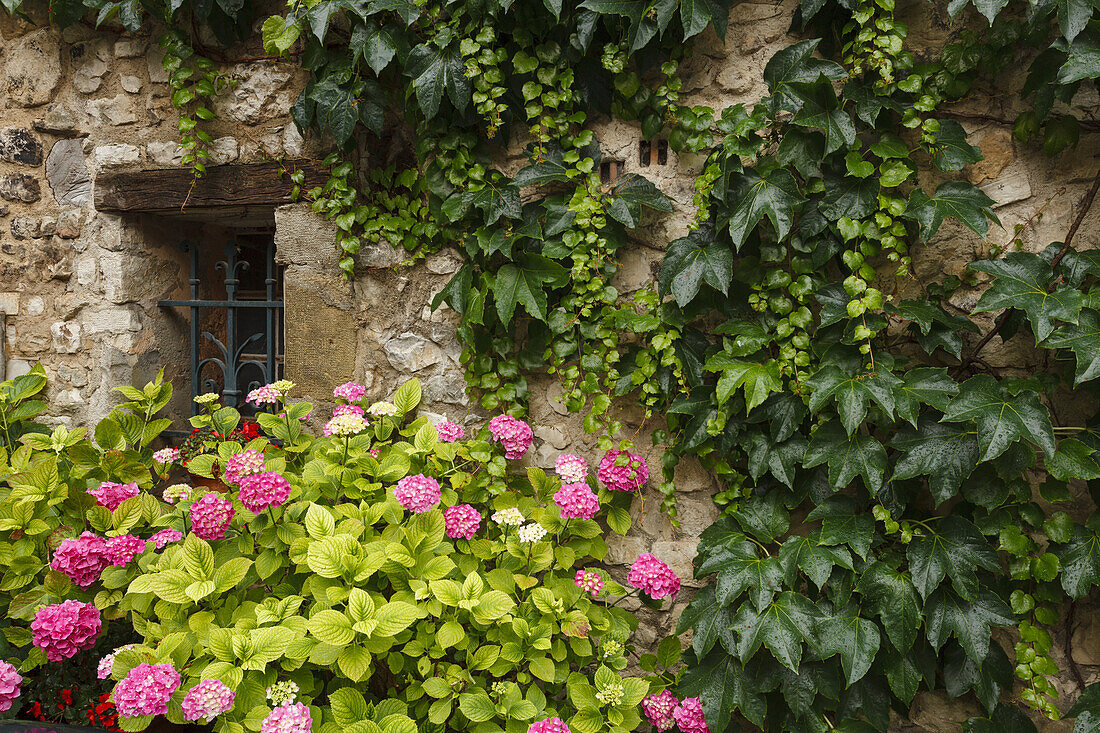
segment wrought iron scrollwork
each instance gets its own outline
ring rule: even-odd
[[[267,248],[265,285],[266,301],[239,299],[240,271],[250,268],[250,263],[240,257],[240,246],[232,241],[224,249],[225,259],[217,262],[215,268],[224,272],[225,300],[201,300],[199,294],[201,279],[197,245],[185,240],[180,245],[188,254],[190,263],[189,300],[168,300],[159,302],[160,307],[185,307],[189,309],[189,320],[191,359],[191,384],[192,398],[203,392],[219,391],[219,380],[215,377],[203,377],[204,369],[215,368],[220,376],[223,405],[238,407],[247,391],[278,378],[277,347],[278,340],[276,331],[283,302],[276,299],[278,279],[274,257],[274,242],[269,243]],[[241,340],[238,333],[238,310],[258,308],[265,309],[265,331],[252,334]],[[200,331],[200,310],[205,309],[223,309],[226,313],[226,337],[224,342],[208,331]],[[200,332],[202,337],[213,344],[221,356],[200,358]],[[241,384],[241,373],[247,366],[258,370],[264,381],[252,380],[245,385]],[[262,341],[264,345],[264,359],[245,358],[248,347]],[[192,401],[193,414],[198,406]]]

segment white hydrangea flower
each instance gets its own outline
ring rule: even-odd
[[[291,381],[283,379],[272,383],[271,386],[280,393],[284,395],[288,393],[294,388],[295,384]]]
[[[296,698],[299,688],[295,682],[287,680],[279,682],[272,686],[266,689],[266,696],[273,706],[278,706],[293,702]]]
[[[382,401],[374,403],[368,408],[368,412],[372,415],[377,416],[392,416],[397,413],[397,409],[395,405],[391,403]]]
[[[495,512],[491,517],[493,521],[499,524],[514,526],[518,526],[523,523],[524,517],[518,508],[513,507]]]
[[[199,395],[194,398],[195,402],[201,405],[211,404],[219,399],[219,394],[210,392],[212,393],[206,393]]]
[[[535,543],[542,539],[547,533],[545,529],[537,523],[531,523],[521,527],[518,532],[519,542],[528,543]]]

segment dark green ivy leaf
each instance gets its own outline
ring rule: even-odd
[[[744,543],[736,545],[725,545],[711,554],[699,565],[696,575],[702,577],[711,573],[717,573],[716,584],[716,595],[719,605],[727,606],[748,589],[753,603],[759,610],[767,605],[783,585],[783,570],[777,557],[759,557],[754,546]]]
[[[987,461],[996,458],[1017,440],[1023,439],[1037,444],[1047,456],[1052,456],[1056,448],[1049,412],[1040,402],[1037,393],[1026,389],[1014,394],[1008,394],[994,378],[988,375],[976,375],[962,384],[960,393],[949,404],[943,419],[948,422],[972,421],[977,427],[979,444],[982,450],[980,461]]]
[[[871,513],[859,511],[853,500],[848,497],[841,496],[832,498],[814,508],[807,517],[807,521],[821,520],[822,524],[818,541],[824,545],[848,545],[862,558],[866,559],[871,543],[875,525],[875,521]]]
[[[438,113],[444,92],[458,111],[463,112],[470,101],[471,93],[470,79],[466,76],[465,64],[456,43],[441,50],[432,45],[422,44],[411,50],[405,68],[406,74],[411,77],[417,101],[426,119],[430,120]]]
[[[828,462],[830,483],[835,490],[845,489],[858,475],[863,477],[866,487],[874,496],[882,485],[887,463],[886,453],[881,443],[872,436],[860,434],[849,435],[837,421],[830,421],[816,430],[811,437],[803,464],[807,469]]]
[[[981,161],[983,156],[979,147],[968,144],[965,130],[959,123],[953,120],[939,120],[939,129],[935,134],[934,142],[930,146],[930,154],[935,165],[940,171],[951,171],[960,170],[966,166]]]
[[[756,495],[742,500],[731,508],[731,515],[746,533],[764,544],[771,543],[786,532],[790,525],[790,516],[779,495],[774,492],[765,496]]]
[[[370,14],[382,12],[396,12],[404,21],[406,26],[410,26],[415,22],[422,12],[421,6],[411,0],[371,0],[370,5]]]
[[[629,228],[637,228],[641,219],[641,210],[643,206],[659,211],[672,213],[671,201],[650,181],[644,177],[636,174],[627,174],[611,190],[609,195],[613,198],[607,214]]]
[[[380,74],[390,63],[397,51],[399,45],[396,36],[397,27],[390,25],[379,25],[371,20],[364,24],[356,26],[352,33],[350,47],[357,57],[363,59],[376,74]]]
[[[1046,468],[1051,477],[1060,481],[1067,481],[1073,478],[1088,480],[1100,478],[1100,468],[1093,456],[1094,448],[1074,438],[1067,438],[1060,441],[1055,455],[1046,459]]]
[[[820,533],[814,533],[818,536],[792,536],[785,541],[779,552],[779,559],[789,577],[794,577],[794,569],[801,570],[820,589],[828,580],[834,567],[838,565],[848,570],[853,570],[851,554],[843,546],[826,546],[819,542]]]
[[[944,676],[945,688],[951,698],[959,697],[972,689],[988,713],[992,712],[997,705],[1002,690],[1011,689],[1013,678],[1012,664],[998,642],[989,646],[989,653],[981,663],[976,662],[970,658],[960,646],[950,645],[945,654]]]
[[[1100,313],[1087,307],[1080,311],[1076,325],[1059,325],[1047,339],[1044,345],[1056,348],[1064,348],[1072,350],[1076,359],[1075,386],[1100,376]]]
[[[662,295],[671,293],[681,307],[687,306],[697,295],[701,284],[705,282],[724,295],[728,292],[729,285],[733,277],[734,256],[728,245],[715,239],[709,242],[702,241],[700,237],[688,236],[673,241],[667,248],[659,276],[659,288]]]
[[[958,384],[948,376],[945,368],[917,367],[906,372],[900,385],[895,392],[897,403],[896,408],[899,416],[916,427],[920,404],[928,405],[942,412],[946,410],[950,401],[959,391]]]
[[[710,733],[724,733],[729,725],[733,714],[739,712],[756,725],[763,727],[767,708],[765,700],[756,693],[754,685],[737,659],[721,650],[715,650],[704,659],[693,665],[689,664],[678,688],[681,695],[699,697]]]
[[[1066,718],[1076,718],[1073,733],[1093,733],[1100,729],[1100,683],[1095,683],[1086,687],[1073,706],[1065,715]]]
[[[779,662],[796,673],[801,659],[803,641],[816,645],[814,627],[822,617],[820,610],[806,596],[789,591],[779,594],[765,609],[756,609],[749,604],[742,604],[733,620],[733,629],[737,636],[737,652],[742,663],[746,663],[759,648],[762,643]]]
[[[802,102],[801,107],[791,120],[792,124],[808,128],[819,129],[825,136],[825,153],[829,154],[843,147],[850,147],[854,142],[856,133],[855,126],[850,116],[840,108],[834,89],[830,83],[823,81],[815,83],[794,83],[787,86]]]
[[[1022,710],[1015,706],[1004,703],[999,703],[990,718],[972,718],[963,723],[963,733],[1038,733],[1035,725]],[[1093,728],[1082,729],[1078,731],[1075,727],[1074,733],[1089,733]]]
[[[754,168],[737,175],[737,184],[729,196],[731,213],[729,228],[734,247],[739,250],[751,231],[766,215],[773,225],[777,238],[781,240],[789,233],[795,214],[804,201],[794,177],[786,168],[776,168],[761,176]]]
[[[835,400],[842,423],[849,435],[855,432],[866,416],[869,402],[874,401],[889,417],[893,416],[895,404],[895,392],[903,382],[884,368],[868,374],[849,375],[838,367],[830,364],[816,371],[805,383],[812,391],[809,402],[809,410],[816,415],[829,400]]]
[[[884,563],[876,561],[861,574],[858,586],[859,590],[869,611],[879,617],[895,650],[904,655],[912,648],[921,624],[921,602],[908,574],[893,569]]]
[[[1090,593],[1094,585],[1100,583],[1100,536],[1078,525],[1073,538],[1070,542],[1055,549],[1055,553],[1062,565],[1061,582],[1064,589],[1072,598],[1082,598]]]
[[[839,64],[813,57],[813,52],[822,39],[809,39],[791,45],[775,53],[765,66],[763,77],[772,95],[773,104],[776,108],[796,112],[802,102],[790,87],[791,84],[816,82],[822,76],[830,80],[843,79],[847,74]]]
[[[545,257],[529,254],[515,264],[504,265],[497,271],[493,291],[497,312],[502,324],[510,324],[517,303],[521,304],[532,317],[546,321],[546,296],[542,286],[547,283],[563,284],[567,276],[567,271],[558,263]]]
[[[891,446],[905,452],[895,466],[893,478],[898,481],[922,475],[928,476],[929,488],[937,505],[954,496],[964,481],[977,466],[979,449],[975,432],[965,427],[941,423],[928,414],[920,418],[917,428],[903,427],[891,442]]]
[[[1036,254],[1024,252],[1011,252],[1000,259],[982,261],[970,264],[970,268],[994,276],[994,281],[982,295],[975,308],[976,312],[989,311],[1013,307],[1026,311],[1037,341],[1045,340],[1055,328],[1055,320],[1076,324],[1083,302],[1083,295],[1079,289],[1061,286],[1050,292],[1049,287],[1054,275],[1048,263]]]
[[[824,658],[839,654],[846,681],[846,686],[850,686],[866,675],[880,647],[881,637],[878,627],[873,621],[860,617],[857,608],[849,606],[836,615],[821,622],[819,637],[819,650]]]
[[[742,442],[748,455],[748,467],[750,476],[756,481],[766,472],[789,488],[794,488],[797,467],[801,465],[801,460],[806,448],[806,439],[800,435],[782,442],[774,441],[762,432],[756,431],[749,434]]]
[[[961,181],[948,181],[939,185],[934,196],[930,198],[919,188],[913,190],[903,216],[919,222],[921,238],[928,241],[935,235],[943,221],[948,216],[955,218],[982,237],[987,234],[989,219],[999,223],[991,208],[994,203],[985,193],[972,184]]]
[[[1012,626],[1017,623],[1010,607],[998,596],[990,591],[982,591],[969,599],[964,599],[949,588],[945,586],[937,589],[928,600],[925,610],[926,627],[929,641],[938,651],[951,636],[957,638],[970,657],[976,661],[984,660],[987,656],[991,639],[990,626]]]
[[[964,599],[975,598],[979,588],[976,570],[980,568],[996,572],[1000,569],[995,552],[977,528],[967,520],[951,514],[940,520],[934,530],[923,530],[927,533],[912,540],[906,550],[911,575],[915,586],[923,598],[929,599],[946,575],[950,578],[953,586]]]
[[[877,196],[880,190],[880,183],[878,177],[861,178],[849,176],[826,176],[825,193],[819,208],[820,212],[831,221],[836,221],[843,217],[858,219],[866,218],[877,209]]]

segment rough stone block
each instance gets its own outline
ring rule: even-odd
[[[76,353],[81,347],[81,326],[78,322],[66,321],[52,323],[50,328],[54,351],[63,354]]]
[[[129,308],[111,308],[100,308],[82,313],[82,330],[90,335],[121,333],[138,330],[140,326],[138,318]]]
[[[0,85],[0,98],[5,98],[13,104],[24,107],[33,107],[50,102],[61,77],[60,52],[58,38],[51,29],[43,29],[23,36],[6,49]]]
[[[41,197],[41,188],[39,182],[35,177],[22,173],[0,176],[0,197],[12,202],[31,203],[38,201]]]
[[[46,159],[46,176],[56,201],[60,206],[83,206],[91,201],[91,181],[81,141],[77,139],[64,139],[55,143]]]
[[[285,361],[285,376],[297,384],[303,395],[315,398],[328,398],[335,387],[352,379],[355,371],[356,349],[356,328],[353,312],[327,305],[318,292],[287,276],[284,287],[284,316],[286,324]]]
[[[89,105],[89,111],[92,117],[98,122],[116,126],[131,124],[137,121],[137,117],[132,100],[128,95],[121,93],[113,97],[96,100]]]
[[[0,161],[30,166],[40,166],[43,161],[44,149],[40,140],[34,133],[27,129],[19,127],[7,127],[0,130]]]
[[[18,315],[20,306],[20,294],[17,292],[0,292],[0,314],[9,315]]]
[[[120,78],[120,83],[125,92],[132,94],[136,94],[140,92],[143,86],[143,82],[139,77],[131,75],[122,75]]]
[[[305,265],[322,270],[335,272],[337,261],[335,250],[336,228],[334,224],[323,219],[312,212],[309,204],[301,203],[278,207],[275,211],[275,232],[276,258],[279,263]]]
[[[133,58],[140,57],[145,51],[148,45],[146,40],[142,39],[122,39],[115,42],[114,47],[114,55],[118,58]]]
[[[383,347],[390,364],[398,371],[404,373],[416,373],[443,360],[445,356],[442,350],[428,339],[411,332],[404,332],[398,337],[387,342]]]
[[[140,159],[140,151],[136,146],[127,144],[108,144],[95,147],[92,153],[93,166],[97,170],[134,164],[138,163]]]

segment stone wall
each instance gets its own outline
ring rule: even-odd
[[[3,319],[3,371],[10,378],[41,360],[50,375],[51,420],[73,424],[95,420],[116,402],[111,386],[144,381],[163,364],[183,395],[173,409],[186,412],[188,348],[183,314],[158,308],[157,300],[186,295],[187,261],[177,244],[186,236],[216,253],[233,230],[228,221],[189,217],[118,216],[96,211],[92,203],[97,178],[119,168],[151,169],[177,166],[176,123],[154,34],[134,36],[75,27],[61,33],[0,15],[0,315]],[[351,284],[337,271],[332,229],[301,204],[270,211],[279,261],[285,268],[286,375],[323,409],[334,385],[355,378],[381,399],[413,375],[423,383],[426,411],[477,426],[486,418],[465,396],[453,311],[430,311],[429,302],[461,264],[459,254],[443,250],[410,269],[395,267],[398,258],[388,247],[363,249]],[[1063,237],[1100,154],[1096,136],[1085,136],[1075,154],[1052,160],[1017,147],[1007,123],[1021,110],[1018,96],[989,93],[964,109],[953,109],[987,159],[965,173],[994,199],[1004,229],[992,229],[990,243],[1007,243],[1020,223],[1023,246],[1034,252]],[[316,141],[303,141],[286,115],[305,79],[296,63],[254,59],[261,50],[235,48],[226,67],[237,82],[218,102],[213,151],[217,165],[260,162],[267,153],[295,157],[319,154]],[[763,97],[762,69],[773,53],[796,39],[787,33],[798,1],[740,3],[732,14],[725,44],[708,32],[682,67],[684,103],[720,107]],[[693,181],[704,160],[669,152],[667,165],[640,164],[638,127],[618,121],[595,122],[604,155],[650,178],[674,201],[675,213],[640,228],[638,245],[624,252],[615,284],[625,296],[654,281],[666,242],[684,233],[692,215]],[[651,550],[688,579],[698,534],[717,517],[714,479],[694,461],[685,461],[676,472],[682,526],[675,530],[656,508],[660,502],[651,489],[634,503],[635,528],[628,537],[610,539],[608,560],[619,580],[638,552]],[[537,436],[529,462],[549,468],[555,455],[566,450],[597,460],[596,444],[557,400],[560,390],[551,378],[532,378],[530,420]],[[897,280],[892,293],[903,297],[924,283],[965,274],[965,264],[988,253],[990,245],[949,221],[932,244],[914,251],[915,280]],[[923,693],[897,731],[958,731],[957,721],[977,712],[966,704]],[[1073,654],[1087,683],[1100,679],[1100,623],[1096,605],[1080,604],[1072,637]],[[938,8],[920,0],[906,0],[899,12],[910,24],[909,47],[932,54],[950,34]],[[1035,357],[1012,343],[1008,349],[995,339],[984,352],[985,360],[1012,373],[1026,373]],[[640,644],[650,645],[671,629],[689,594],[684,592],[669,615],[641,610]],[[638,408],[624,403],[616,408],[652,466],[659,456]],[[954,306],[969,312],[983,284],[981,278],[952,297]],[[1092,214],[1076,237],[1076,247],[1096,247],[1098,214]],[[1058,682],[1064,704],[1076,697],[1077,685],[1067,673]],[[516,138],[504,167],[514,171],[524,141]],[[1081,93],[1075,105],[1097,108],[1096,92]],[[1045,723],[1043,733],[1069,733],[1067,723]],[[1056,659],[1064,647],[1065,628],[1056,641]]]

